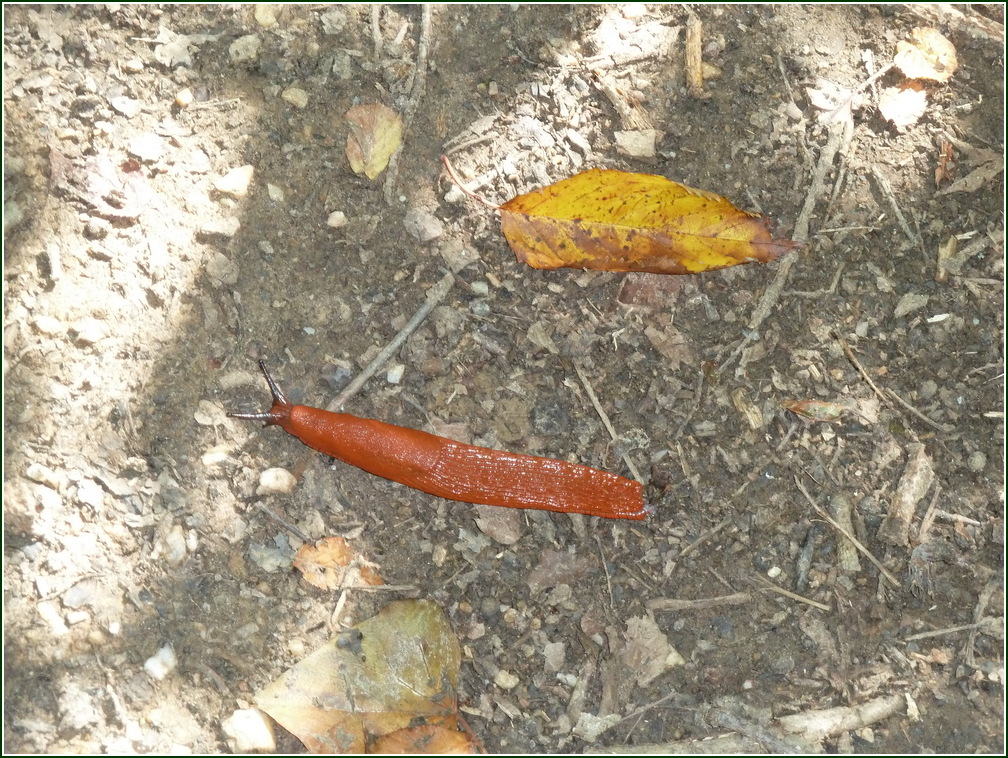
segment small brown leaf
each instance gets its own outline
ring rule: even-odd
[[[388,165],[390,159],[401,143],[403,132],[403,122],[399,113],[381,104],[374,104],[354,106],[347,111],[346,116],[351,132],[347,137],[346,154],[354,173],[363,173],[370,179],[375,179]]]
[[[296,568],[301,571],[306,581],[320,589],[335,590],[347,587],[367,585],[376,586],[384,583],[375,570],[377,566],[357,556],[342,537],[330,537],[318,541],[314,547],[306,543],[300,547],[293,563]]]
[[[894,62],[909,79],[927,79],[943,83],[948,82],[958,68],[958,62],[954,45],[936,29],[929,27],[918,27],[911,30],[911,42],[901,41],[897,44],[897,53],[894,58]]]
[[[807,400],[803,401],[785,401],[781,403],[782,407],[793,412],[802,417],[814,422],[829,422],[837,420],[849,408],[841,404],[814,400]]]

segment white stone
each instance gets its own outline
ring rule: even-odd
[[[294,488],[297,482],[293,474],[285,469],[276,467],[264,470],[260,475],[259,482],[256,492],[258,496],[273,494],[289,494]]]
[[[158,681],[163,680],[177,665],[177,659],[173,648],[170,644],[166,644],[144,663],[144,671],[152,678]]]

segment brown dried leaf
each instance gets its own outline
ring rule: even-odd
[[[462,732],[441,726],[426,725],[398,730],[375,740],[370,747],[370,752],[378,754],[426,754],[430,755],[471,754],[479,752],[478,747],[469,736]]]
[[[894,58],[894,62],[909,79],[926,79],[946,83],[958,68],[957,54],[954,45],[936,29],[929,27],[918,27],[911,30],[911,42],[901,41],[897,44],[897,53]]]
[[[321,589],[334,590],[357,586],[374,586],[383,584],[383,581],[376,571],[377,565],[358,557],[342,537],[332,537],[319,540],[314,546],[305,543],[299,549],[293,563],[296,568],[301,571],[306,581]]]
[[[699,363],[697,353],[686,336],[674,326],[668,326],[663,331],[649,325],[645,330],[645,335],[654,348],[669,361],[669,368],[675,372],[683,362],[690,365]]]
[[[645,687],[668,669],[685,664],[685,660],[671,644],[651,616],[629,618],[625,635],[626,643],[621,656],[624,663],[635,677],[639,686]]]
[[[846,406],[841,404],[815,400],[795,401],[782,401],[781,406],[812,422],[829,422],[837,420],[845,411],[850,409]]]

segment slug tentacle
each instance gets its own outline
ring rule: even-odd
[[[291,405],[284,394],[268,371],[264,360],[260,360],[258,364],[266,379],[271,392],[273,405],[269,411],[253,413],[228,412],[227,416],[233,418],[264,422],[264,426],[279,425],[285,428],[290,419]]]

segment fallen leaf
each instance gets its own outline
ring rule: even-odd
[[[440,608],[431,601],[409,600],[390,603],[380,613],[334,639],[287,671],[255,696],[256,705],[300,739],[314,753],[363,753],[370,740],[407,728],[428,725],[454,729],[457,722],[456,698],[461,655],[459,644]]]
[[[850,410],[847,406],[837,403],[813,400],[797,401],[783,401],[780,406],[791,411],[804,418],[814,422],[829,422],[837,420],[845,411]]]
[[[897,53],[894,58],[894,62],[909,79],[927,79],[945,83],[952,77],[958,67],[957,55],[954,45],[936,29],[929,27],[918,27],[911,30],[911,42],[901,41],[897,44]]]
[[[645,335],[653,347],[668,360],[670,370],[677,371],[682,363],[690,365],[698,363],[697,353],[688,339],[682,332],[673,326],[669,326],[662,330],[649,325],[645,330]]]
[[[771,236],[768,218],[740,210],[723,197],[673,182],[661,176],[600,169],[592,169],[546,187],[511,199],[500,207],[504,235],[519,260],[541,270],[565,267],[672,274],[696,273],[754,261],[767,262],[801,245],[789,240],[776,240]]]
[[[949,141],[943,139],[941,145],[939,156],[935,171],[935,185],[938,189],[943,182],[954,177],[955,173],[955,165],[953,153],[953,146]]]
[[[563,584],[574,585],[594,568],[593,560],[585,556],[579,556],[574,553],[549,549],[545,549],[542,554],[537,565],[529,574],[527,581],[533,596],[543,589]]]
[[[916,81],[910,81],[898,87],[890,87],[881,91],[879,98],[879,112],[899,130],[905,129],[917,123],[926,110],[927,104],[927,96],[922,85]]]
[[[396,731],[375,740],[371,746],[371,752],[383,754],[425,754],[436,755],[459,754],[472,754],[477,752],[477,746],[467,734],[456,730],[438,726],[425,725]]]
[[[403,122],[399,113],[381,104],[358,105],[350,108],[345,115],[351,128],[347,138],[346,154],[353,171],[358,174],[364,173],[369,179],[375,179],[387,166],[392,155],[401,144],[403,132]]]
[[[627,629],[624,636],[626,641],[621,657],[624,663],[636,679],[639,686],[645,687],[668,669],[686,664],[685,660],[671,644],[652,616],[630,617],[627,623]]]
[[[342,537],[330,537],[318,541],[315,545],[303,544],[299,549],[293,563],[294,567],[301,571],[306,581],[320,589],[334,590],[349,587],[382,585],[383,581],[376,571],[376,565],[357,556]]]

